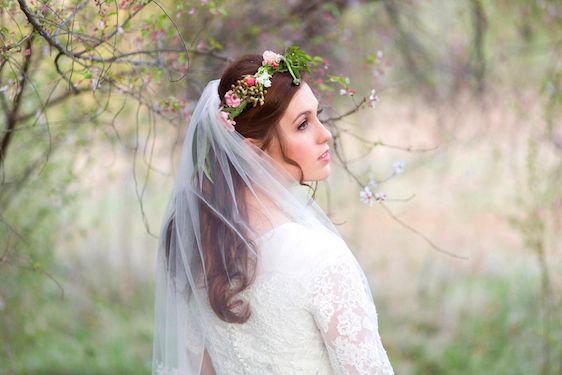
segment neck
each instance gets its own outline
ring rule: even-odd
[[[245,198],[249,225],[253,232],[258,236],[266,232],[283,223],[290,221],[288,217],[284,214],[277,204],[266,194],[264,192],[258,191],[251,192],[246,189]]]

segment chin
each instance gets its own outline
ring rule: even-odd
[[[318,171],[315,173],[310,175],[310,178],[306,178],[303,180],[308,181],[322,181],[328,178],[331,172],[331,169],[329,165],[325,166],[327,167],[322,168],[322,170]]]

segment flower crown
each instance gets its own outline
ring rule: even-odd
[[[283,55],[278,54],[269,50],[264,52],[262,65],[255,74],[244,76],[234,84],[224,97],[226,105],[220,108],[220,114],[228,130],[233,131],[236,123],[233,119],[237,116],[250,104],[254,107],[264,104],[264,96],[267,92],[267,88],[271,86],[271,79],[274,73],[289,72],[293,78],[293,84],[300,85],[301,81],[301,72],[310,72],[310,66],[322,61],[320,57],[311,57],[303,51],[297,46],[291,46],[286,49]]]

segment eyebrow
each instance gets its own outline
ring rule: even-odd
[[[313,112],[310,110],[306,110],[300,113],[294,118],[293,123],[294,123],[303,115],[309,115]],[[317,105],[317,112],[319,109],[319,102]]]
[[[293,121],[293,123],[297,122],[298,119],[303,115],[310,115],[312,112],[309,110],[305,110],[307,111],[304,111],[298,114]]]

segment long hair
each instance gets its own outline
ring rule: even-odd
[[[249,304],[236,296],[249,287],[255,279],[256,264],[254,244],[248,238],[247,228],[238,228],[226,223],[248,222],[248,210],[245,191],[246,185],[232,164],[228,160],[229,180],[219,173],[213,174],[213,169],[219,169],[219,162],[211,148],[208,155],[211,171],[212,181],[205,175],[201,175],[202,195],[199,200],[199,213],[201,246],[203,250],[203,259],[197,259],[205,271],[203,275],[206,279],[209,303],[214,312],[221,320],[231,323],[244,323],[249,319],[251,312]],[[282,155],[286,162],[296,166],[300,169],[300,183],[303,184],[303,171],[296,162],[285,155],[283,141],[277,128],[280,120],[294,95],[300,87],[293,84],[290,73],[275,73],[271,79],[271,85],[267,90],[264,104],[247,108],[235,118],[236,124],[236,131],[246,138],[250,138],[260,141],[262,150],[266,150],[274,136],[279,139]],[[218,94],[222,104],[225,104],[224,94],[243,76],[255,74],[262,64],[263,58],[259,55],[246,55],[228,66],[222,75],[218,89]],[[172,216],[165,231],[165,245],[168,250],[174,239],[174,217]],[[236,196],[231,195],[232,188],[237,192]],[[228,217],[217,215],[217,211],[222,213]],[[230,186],[231,181],[235,186]]]

